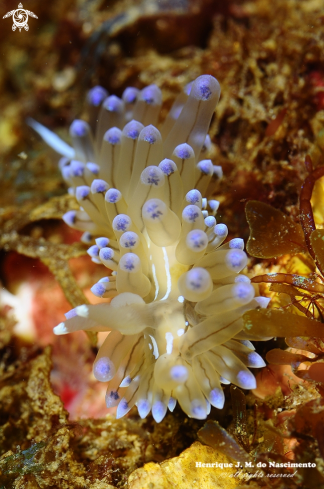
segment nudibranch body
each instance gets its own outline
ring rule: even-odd
[[[268,299],[255,296],[255,289],[246,276],[240,273],[248,263],[243,241],[238,238],[225,242],[228,232],[226,225],[215,222],[219,202],[203,197],[213,176],[221,177],[221,168],[213,165],[207,157],[211,142],[207,134],[212,116],[220,95],[220,88],[216,79],[207,74],[198,78],[179,95],[159,131],[157,127],[162,101],[161,90],[153,84],[140,91],[134,88],[127,88],[120,99],[97,86],[88,93],[89,123],[75,119],[70,128],[73,149],[35,121],[29,122],[53,148],[65,156],[59,161],[63,176],[80,205],[80,211],[69,211],[63,218],[69,226],[84,231],[83,241],[91,245],[88,252],[93,261],[106,267],[113,272],[91,287],[96,296],[112,300],[96,305],[81,305],[66,314],[66,321],[55,327],[54,332],[59,335],[81,330],[109,332],[97,355],[93,370],[96,379],[108,383],[106,402],[108,407],[117,406],[117,417],[122,417],[136,404],[140,417],[145,418],[150,411],[157,423],[163,419],[168,408],[172,411],[177,401],[188,416],[202,420],[209,414],[211,405],[221,409],[225,403],[221,384],[232,383],[245,389],[252,389],[257,385],[249,367],[261,367],[265,365],[249,340],[258,339],[243,331],[242,315],[246,310],[267,306]]]

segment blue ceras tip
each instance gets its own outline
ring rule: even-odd
[[[122,97],[123,101],[127,104],[134,104],[136,101],[139,91],[137,88],[131,87],[127,87],[124,91],[122,95]]]
[[[94,258],[99,256],[99,249],[97,245],[94,245],[90,247],[87,251],[87,252],[90,257],[94,257]]]
[[[71,163],[70,167],[71,169],[71,175],[75,177],[82,177],[84,172],[84,164],[81,162],[76,160],[72,160]]]
[[[70,135],[73,137],[83,137],[87,135],[90,131],[90,128],[87,122],[84,121],[79,119],[75,119],[72,123],[70,127]]]
[[[106,131],[106,132],[104,135],[104,140],[108,142],[112,145],[116,145],[121,143],[121,130],[115,127],[114,127],[110,129]]]
[[[109,187],[108,183],[105,181],[101,179],[94,179],[91,185],[91,191],[93,194],[98,193],[103,193],[107,191]]]
[[[96,86],[89,90],[87,97],[88,103],[96,107],[100,106],[105,98],[108,96],[108,92],[103,87],[99,86]]]
[[[89,196],[90,192],[90,187],[83,185],[85,186],[78,186],[76,189],[76,196],[77,200],[83,200],[87,198]]]
[[[97,175],[99,174],[100,168],[97,164],[92,162],[88,162],[86,165],[87,168],[92,174]]]
[[[109,243],[109,239],[105,237],[99,237],[98,239],[97,237],[95,241],[99,249],[107,247]]]
[[[71,210],[71,211],[66,212],[62,217],[63,220],[67,225],[72,226],[74,223],[75,225],[76,217],[76,211]]]
[[[96,296],[101,298],[106,291],[105,287],[99,282],[95,284],[90,289],[92,293]]]

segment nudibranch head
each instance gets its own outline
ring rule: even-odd
[[[77,330],[104,331],[109,332],[97,355],[93,370],[95,377],[102,382],[108,382],[106,401],[108,407],[117,406],[117,417],[124,416],[135,404],[142,419],[151,411],[155,420],[160,423],[169,407],[172,412],[177,402],[189,417],[205,419],[212,406],[222,409],[224,402],[222,383],[232,383],[244,389],[252,389],[257,385],[249,367],[262,367],[265,363],[254,350],[249,334],[243,331],[242,315],[246,310],[267,306],[266,298],[255,297],[255,289],[246,276],[240,273],[248,263],[243,241],[237,237],[224,244],[228,233],[226,225],[215,221],[219,202],[203,197],[213,177],[221,177],[221,168],[213,165],[207,154],[211,145],[207,131],[220,94],[219,83],[212,76],[204,75],[199,77],[179,95],[162,125],[157,128],[162,100],[160,89],[155,84],[140,90],[127,87],[121,99],[109,95],[102,87],[95,87],[88,93],[89,123],[79,120],[73,122],[70,129],[73,148],[59,142],[58,138],[34,121],[30,124],[56,149],[65,155],[60,164],[63,176],[80,206],[80,210],[68,212],[63,218],[68,225],[84,232],[83,241],[91,245],[88,252],[93,261],[106,267],[113,272],[91,287],[96,296],[112,299],[96,305],[82,305],[69,312],[66,321],[55,327],[55,334],[66,334]]]

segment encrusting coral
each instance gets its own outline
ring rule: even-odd
[[[88,252],[94,262],[102,264],[113,272],[91,288],[95,295],[112,301],[94,305],[80,305],[66,314],[66,321],[55,327],[54,332],[59,335],[79,330],[109,332],[97,355],[93,371],[98,381],[109,382],[105,401],[108,407],[117,406],[117,418],[122,417],[136,404],[140,417],[145,418],[150,411],[157,422],[163,420],[168,407],[172,412],[177,401],[188,416],[199,419],[207,418],[211,405],[221,409],[225,403],[221,384],[232,383],[245,389],[252,389],[257,385],[249,367],[263,367],[265,361],[256,353],[250,340],[261,339],[243,331],[242,315],[248,310],[267,307],[269,299],[255,296],[255,289],[248,277],[240,273],[247,263],[243,240],[236,237],[223,245],[228,233],[226,225],[217,223],[215,217],[219,203],[203,197],[212,178],[221,176],[221,169],[206,158],[211,144],[207,133],[214,110],[220,95],[220,88],[216,79],[209,75],[203,75],[187,86],[175,101],[163,124],[157,129],[162,100],[160,88],[152,84],[140,91],[134,88],[127,88],[120,99],[97,86],[88,93],[89,123],[75,119],[70,128],[73,149],[36,121],[30,120],[30,125],[55,149],[64,156],[59,163],[63,176],[80,205],[80,211],[69,211],[63,218],[67,224],[84,232],[82,240],[91,245]]]

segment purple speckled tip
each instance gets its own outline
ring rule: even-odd
[[[90,131],[89,125],[85,121],[77,119],[72,122],[72,123],[70,127],[70,135],[73,137],[83,137],[87,135]]]
[[[139,139],[149,143],[149,144],[153,144],[162,139],[159,131],[153,125],[149,125],[142,130],[140,134]]]
[[[115,95],[111,95],[104,100],[103,105],[103,106],[107,111],[112,112],[120,112],[123,110],[124,104],[122,100],[116,96]]]
[[[138,95],[139,91],[137,88],[131,87],[127,87],[124,91],[122,95],[122,97],[123,101],[127,104],[134,104]]]
[[[100,106],[104,99],[108,96],[108,92],[102,87],[98,85],[89,90],[87,97],[88,103],[96,107]]]
[[[90,193],[90,187],[86,186],[80,186],[76,188],[76,196],[77,200],[83,200],[86,198],[87,198]]]
[[[125,416],[130,409],[129,405],[125,398],[123,398],[119,403],[117,409],[116,415],[116,419],[118,419],[124,416]]]
[[[146,87],[141,91],[140,98],[148,104],[151,105],[160,105],[162,102],[162,97],[161,90],[155,85],[153,84]]]
[[[217,236],[221,237],[225,236],[226,237],[228,233],[228,229],[226,225],[227,224],[216,224],[216,226],[214,228],[214,232],[216,235]]]
[[[170,412],[173,412],[176,406],[177,401],[176,400],[175,398],[171,397],[170,397],[168,405],[168,410],[169,408]]]
[[[129,216],[125,214],[120,214],[114,218],[112,225],[114,230],[124,232],[128,230],[132,222]]]
[[[240,282],[235,284],[232,290],[234,295],[236,296],[236,298],[243,302],[251,302],[249,301],[253,299],[255,293],[254,290],[253,286],[249,283],[244,282]]]
[[[186,367],[182,365],[176,365],[170,368],[170,375],[172,379],[179,383],[183,383],[187,380],[188,376],[188,371]]]
[[[102,193],[107,191],[109,187],[108,183],[105,181],[101,179],[94,179],[91,185],[91,191],[93,194],[98,193]]]
[[[97,175],[99,174],[100,168],[97,164],[92,162],[88,162],[86,165],[87,168],[92,174]]]
[[[207,216],[204,220],[206,227],[211,228],[215,226],[216,224],[216,220],[214,216]]]
[[[132,248],[137,246],[139,242],[139,238],[137,234],[135,232],[129,231],[130,232],[125,232],[120,238],[120,245],[125,248]]]
[[[174,149],[174,150],[173,154],[177,157],[181,159],[188,159],[195,156],[194,152],[191,146],[186,143],[184,143],[179,145]]]
[[[197,165],[197,167],[203,174],[208,175],[213,175],[214,168],[211,160],[201,160]]]
[[[201,83],[199,87],[199,89],[200,95],[202,100],[208,100],[210,97],[212,93],[211,89],[210,88],[207,83]]]
[[[120,269],[124,271],[129,273],[133,273],[137,272],[140,268],[141,264],[140,259],[136,254],[132,253],[127,253],[121,257],[119,263],[119,265]]]
[[[108,390],[105,397],[106,403],[107,408],[114,407],[119,399],[120,399],[120,397],[117,391],[113,390]]]
[[[206,248],[208,244],[208,238],[206,234],[202,231],[198,229],[190,231],[187,235],[186,240],[187,247],[188,246],[192,251],[199,252]],[[198,269],[193,269],[196,270]]]
[[[152,407],[152,415],[154,419],[157,423],[161,422],[165,415],[167,407],[163,402],[159,401],[158,401],[154,403]]]
[[[209,397],[209,399],[212,405],[217,408],[220,409],[223,407],[225,399],[224,394],[222,389],[214,388],[215,389],[211,390]]]
[[[71,163],[70,167],[71,169],[71,175],[75,177],[82,177],[84,172],[84,164],[81,162],[76,160],[72,160]]]
[[[125,377],[122,381],[120,385],[120,387],[127,387],[131,384],[132,380],[133,379],[129,376]]]
[[[143,399],[137,402],[137,407],[140,418],[143,419],[149,414],[151,408],[150,405],[149,401],[145,399]]]
[[[120,191],[114,188],[110,188],[106,193],[105,196],[105,200],[110,203],[117,203],[122,197],[122,195]]]
[[[238,272],[242,270],[245,267],[247,263],[247,256],[244,251],[237,249],[233,249],[228,251],[225,258],[225,262],[229,269],[234,270],[232,271]]]
[[[221,223],[222,224],[218,224],[214,227],[214,231],[216,235],[217,236],[222,237],[227,236],[228,232],[228,229],[226,225]]]
[[[244,240],[240,238],[235,238],[229,241],[229,248],[232,249],[239,249],[243,250],[244,248]]]
[[[191,92],[192,94],[194,93],[197,98],[204,101],[209,99],[215,89],[214,84],[210,82],[213,80],[217,81],[212,77],[207,75],[202,75],[195,80],[193,84]]]
[[[254,368],[261,368],[267,365],[259,354],[255,352],[252,352],[248,354],[248,366]]]
[[[87,251],[88,255],[91,257],[98,257],[99,255],[99,249],[97,245],[92,245]]]
[[[151,199],[147,201],[146,201],[142,209],[142,215],[144,219],[157,220],[158,220],[162,219],[165,215],[167,211],[167,207],[165,203],[161,200],[157,199]]]
[[[202,198],[201,193],[196,189],[192,189],[194,190],[190,190],[186,195],[186,201],[193,205],[197,204]]]
[[[124,126],[123,130],[123,134],[127,137],[134,140],[138,138],[140,133],[144,127],[140,122],[133,120],[132,120]]]
[[[114,127],[110,129],[104,134],[104,140],[108,142],[113,145],[116,145],[121,143],[121,130],[115,127]]]
[[[149,166],[143,170],[141,174],[141,180],[144,184],[149,185],[160,186],[164,181],[164,175],[162,171],[159,167],[153,166]]]
[[[134,129],[129,129],[127,133],[127,137],[128,137],[134,140],[138,138],[139,137],[139,133],[138,130]]]
[[[220,91],[220,86],[218,82],[215,78],[210,75],[202,75],[197,78],[193,83],[190,95],[197,99],[197,100],[206,101],[212,98],[216,93],[219,97]]]
[[[197,221],[198,220],[201,213],[201,211],[199,207],[195,205],[189,205],[185,207],[182,213],[182,217],[184,221],[191,223],[193,223]]]
[[[99,257],[103,260],[108,260],[112,259],[114,255],[114,251],[110,248],[104,247],[106,248],[102,248],[99,253]]]
[[[109,239],[105,237],[100,237],[95,240],[97,245],[99,248],[100,249],[108,246],[109,242]]]
[[[251,372],[243,370],[237,374],[238,385],[241,387],[245,389],[255,389],[256,387],[256,380],[254,376]]]
[[[198,400],[193,400],[191,403],[191,410],[196,419],[204,419],[207,417],[206,406],[205,406]]]
[[[63,220],[67,225],[72,226],[74,223],[75,225],[76,217],[76,211],[71,210],[71,211],[66,212],[62,217]]]
[[[91,292],[97,297],[102,297],[106,290],[104,286],[102,284],[98,283],[97,283],[90,288]]]
[[[102,357],[97,361],[96,361],[93,368],[93,372],[95,377],[98,381],[105,382],[109,381],[114,376],[115,372],[115,368],[113,364],[109,358],[107,357]]]
[[[159,167],[165,175],[169,176],[175,172],[176,170],[177,172],[177,166],[172,160],[168,159],[164,159],[159,163]]]
[[[250,279],[247,276],[239,274],[239,275],[236,276],[234,280],[235,283],[240,283],[242,282],[247,283],[251,283]]]
[[[186,281],[187,287],[191,289],[192,290],[199,291],[201,292],[206,290],[210,286],[211,282],[211,278],[208,271],[203,268],[199,267],[198,268],[194,268],[187,272]]]

